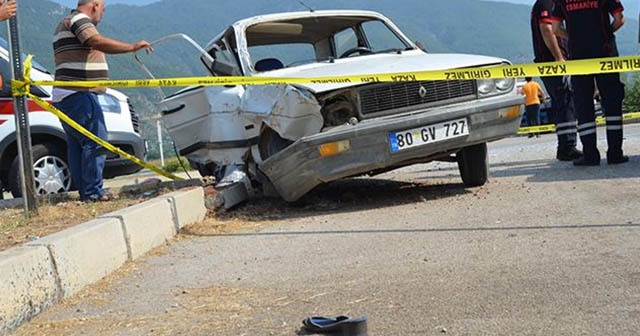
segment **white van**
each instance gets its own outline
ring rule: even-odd
[[[58,118],[53,114],[41,108],[32,101],[28,100],[29,121],[31,133],[36,193],[40,195],[69,191],[73,188],[67,161],[66,135]],[[21,197],[19,162],[17,148],[13,100],[11,93],[11,65],[9,61],[8,46],[6,40],[0,39],[0,70],[2,77],[2,88],[0,92],[0,175],[1,189],[10,191],[14,197]],[[99,100],[104,111],[109,143],[143,160],[146,153],[146,144],[140,133],[139,117],[135,112],[127,96],[116,90],[108,89],[105,95],[99,95]],[[113,153],[108,153],[104,173],[105,179],[133,173],[141,170],[140,166]],[[43,67],[34,61],[31,76],[33,80],[53,80],[52,75]],[[31,86],[31,93],[50,102],[52,86]]]

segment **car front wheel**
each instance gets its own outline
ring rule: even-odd
[[[262,160],[265,160],[283,150],[294,142],[281,137],[276,131],[268,127],[263,130],[259,142],[259,150]]]
[[[34,164],[35,191],[36,195],[54,194],[69,191],[71,188],[71,174],[64,153],[54,145],[45,143],[46,144],[38,144],[32,147],[32,153]],[[12,163],[9,175],[9,189],[14,197],[22,197],[20,177],[20,163],[17,156]]]
[[[488,164],[488,152],[486,143],[482,143],[464,148],[457,153],[456,157],[461,177],[465,186],[468,187],[475,187],[484,185],[488,179],[488,173],[489,169]]]

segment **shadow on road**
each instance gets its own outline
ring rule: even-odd
[[[341,213],[411,204],[445,198],[454,197],[473,192],[464,188],[463,184],[454,184],[450,183],[440,184],[415,183],[369,178],[356,178],[339,180],[319,186],[301,199],[294,203],[288,203],[279,198],[257,198],[234,210],[214,214],[215,218],[221,220],[237,219],[249,221],[276,220],[305,217],[317,215],[323,212]]]
[[[214,213],[213,217],[219,220],[241,220],[248,221],[279,220],[316,216],[324,212],[335,214],[412,204],[453,197],[478,192],[473,189],[466,189],[460,180],[457,166],[452,164],[438,167],[404,172],[413,182],[408,182],[371,178],[359,178],[339,180],[320,186],[295,203],[288,203],[278,198],[257,198],[231,211]],[[640,177],[640,156],[632,156],[629,163],[618,165],[607,165],[606,158],[602,160],[601,165],[596,167],[576,167],[570,162],[561,162],[554,159],[545,159],[503,162],[490,164],[491,179],[523,176],[527,182],[542,183],[635,178]]]
[[[552,159],[523,160],[490,164],[490,174],[491,178],[498,178],[524,176],[528,176],[526,182],[541,183],[563,181],[580,181],[595,180],[636,178],[640,177],[640,169],[636,169],[640,164],[640,156],[630,156],[630,162],[618,165],[607,165],[606,159],[602,159],[600,166],[586,167],[579,167],[573,166],[572,162],[563,162]],[[458,174],[458,169],[455,165],[450,167],[441,167],[435,172],[427,170],[416,171],[411,173],[414,178],[423,175],[428,179],[448,177]]]
[[[519,162],[508,162],[491,166],[496,168],[491,175],[495,177],[528,176],[527,182],[541,182],[574,181],[617,179],[636,178],[640,177],[640,170],[637,168],[640,163],[640,156],[631,156],[628,163],[617,165],[608,165],[605,158],[602,160],[600,166],[588,167],[579,167],[573,166],[572,162],[562,162],[555,160],[538,160]]]

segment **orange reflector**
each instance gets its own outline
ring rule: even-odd
[[[349,140],[345,140],[341,141],[323,144],[318,147],[318,150],[321,157],[333,156],[346,151],[350,150],[350,144]]]
[[[505,110],[500,111],[500,116],[504,118],[511,118],[518,117],[520,114],[521,105],[516,105],[510,107]]]

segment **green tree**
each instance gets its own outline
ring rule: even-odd
[[[627,77],[627,84],[625,88],[625,98],[623,104],[627,112],[640,112],[640,74],[635,74]]]

